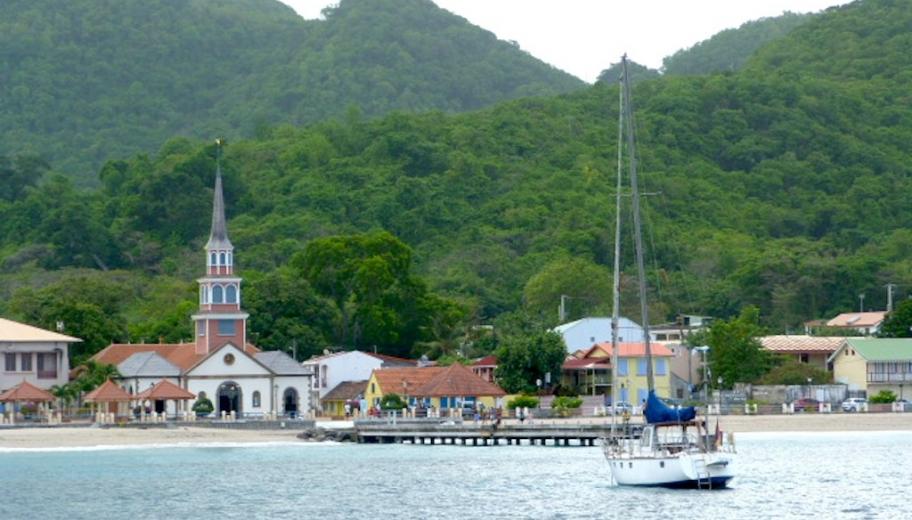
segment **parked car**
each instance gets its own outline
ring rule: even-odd
[[[841,407],[844,412],[857,412],[861,410],[868,401],[864,398],[853,397],[849,398],[842,402]]]
[[[794,409],[796,412],[801,411],[817,411],[819,408],[819,401],[815,399],[811,398],[801,398],[794,402]]]

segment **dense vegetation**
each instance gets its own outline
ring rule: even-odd
[[[224,161],[229,228],[246,281],[244,298],[258,342],[269,348],[287,348],[296,341],[302,356],[333,344],[372,346],[383,352],[450,354],[475,325],[494,323],[497,336],[518,312],[544,326],[554,324],[560,294],[570,295],[570,318],[608,311],[611,261],[618,89],[603,82],[583,91],[556,97],[516,100],[469,114],[392,114],[369,121],[358,114],[297,128],[285,125],[262,127],[255,138],[230,143]],[[759,309],[758,320],[771,331],[796,330],[803,321],[857,308],[857,294],[866,293],[866,308],[884,307],[886,281],[912,288],[912,214],[906,196],[912,189],[912,54],[912,3],[887,0],[867,0],[823,13],[757,53],[740,72],[722,75],[665,77],[638,82],[634,92],[645,197],[652,311],[657,322],[681,312],[730,318],[752,304]],[[188,338],[195,278],[202,269],[201,247],[208,230],[214,163],[212,145],[174,137],[155,154],[110,161],[100,170],[101,189],[83,192],[58,175],[36,184],[46,166],[29,156],[0,161],[0,174],[13,181],[0,198],[0,313],[47,326],[59,317],[93,326],[69,331],[87,338],[87,352],[110,339]],[[629,274],[633,248],[625,231],[623,293],[625,315],[638,317]],[[328,273],[316,268],[335,254],[330,264],[345,267]],[[507,334],[488,349],[511,343]]]
[[[465,111],[521,96],[555,94],[584,87],[583,82],[543,63],[514,46],[436,6],[429,0],[345,0],[324,12],[325,20],[305,21],[277,0],[189,1],[159,0],[12,0],[0,2],[0,114],[0,155],[38,154],[85,184],[93,182],[97,169],[106,159],[154,149],[174,134],[202,137],[254,135],[259,127],[284,122],[299,124],[345,115],[352,106],[371,117],[394,110],[426,110]]]
[[[794,29],[812,19],[816,15],[787,12],[777,17],[763,18],[745,23],[739,27],[722,31],[708,39],[700,42],[689,48],[680,50],[664,59],[662,69],[663,73],[670,75],[697,75],[718,72],[729,72],[739,70],[754,53],[768,43],[782,38]]]

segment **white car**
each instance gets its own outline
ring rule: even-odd
[[[849,398],[841,403],[841,407],[844,412],[857,412],[861,410],[868,401],[864,398]]]

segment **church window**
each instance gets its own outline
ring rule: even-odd
[[[202,321],[198,321],[197,324],[197,332],[199,336],[205,336],[206,330],[206,323]]]
[[[235,320],[218,320],[218,334],[220,335],[231,336],[235,335]]]
[[[225,364],[230,366],[231,365],[235,362],[235,358],[233,354],[231,353],[227,353],[223,358],[223,360]]]
[[[212,290],[213,298],[213,303],[220,304],[218,303],[223,303],[223,289],[220,285],[215,285]]]
[[[221,254],[220,252],[220,265],[227,265],[226,262],[226,255],[223,251]]]
[[[261,395],[259,391],[254,391],[252,395],[252,404],[254,408],[259,408],[261,405]]]
[[[212,266],[216,265],[216,254],[217,253],[213,252],[210,255],[210,265]]]
[[[234,285],[228,285],[226,288],[225,299],[226,303],[237,303],[237,287]]]

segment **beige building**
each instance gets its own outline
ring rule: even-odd
[[[832,364],[835,382],[846,384],[849,391],[864,392],[869,397],[877,394],[882,390],[891,390],[898,396],[906,397],[905,388],[912,383],[912,339],[874,338],[847,338],[839,349],[834,352],[828,360]]]
[[[758,338],[761,345],[765,350],[791,358],[798,362],[811,365],[822,370],[833,370],[828,361],[829,357],[842,346],[846,339],[845,337],[834,337],[799,335],[773,335]]]
[[[68,380],[69,367],[68,348],[71,343],[80,342],[79,339],[0,317],[0,392],[26,381],[42,389],[48,389],[56,385],[64,385]]]

